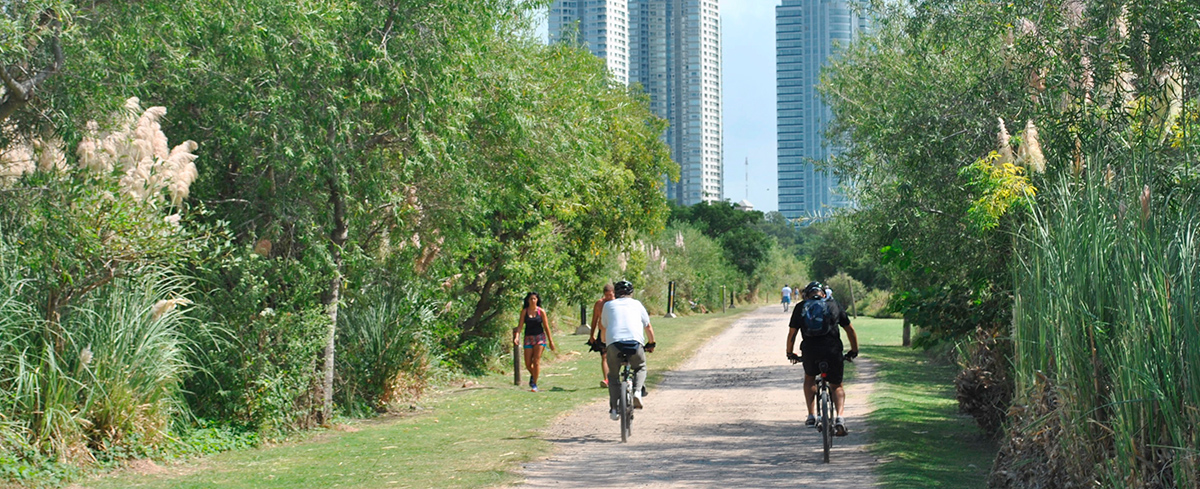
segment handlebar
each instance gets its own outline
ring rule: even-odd
[[[845,362],[853,363],[853,359],[857,357],[857,352],[852,350],[842,355],[842,361]],[[794,353],[788,353],[788,360],[793,364],[799,363],[803,361],[803,357],[799,356]]]

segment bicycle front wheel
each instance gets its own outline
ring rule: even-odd
[[[621,430],[621,441],[626,443],[631,433],[632,411],[632,389],[630,381],[622,383],[622,393],[619,399],[618,408],[620,414]]]
[[[825,463],[829,463],[830,459],[830,452],[832,445],[835,416],[831,398],[829,390],[827,386],[822,386],[819,393],[819,409],[823,422],[821,428],[821,432],[823,447],[823,459]]]

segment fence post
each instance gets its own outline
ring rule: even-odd
[[[675,298],[675,282],[671,280],[668,284],[667,311],[665,318],[675,318],[676,316],[674,312]]]
[[[514,385],[518,386],[521,384],[520,363],[521,360],[520,355],[520,351],[521,347],[518,345],[513,345],[513,381]]]
[[[575,331],[575,335],[590,334],[591,330],[587,322],[586,304],[582,302],[580,304],[580,324]]]
[[[719,300],[722,306],[722,313],[727,312],[725,297],[726,288],[723,284],[721,287],[721,293],[720,298]]]

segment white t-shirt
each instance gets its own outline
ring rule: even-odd
[[[792,288],[786,286],[782,288],[782,297],[786,299],[790,300],[792,293]]]
[[[641,344],[645,344],[644,328],[650,324],[649,316],[647,311],[640,301],[629,297],[622,297],[608,302],[604,304],[601,316],[601,323],[605,329],[605,343],[610,344],[623,341],[636,341]]]

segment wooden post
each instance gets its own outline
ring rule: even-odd
[[[846,280],[848,287],[850,297],[851,311],[853,317],[857,318],[856,305],[853,287],[852,279],[847,273]]]
[[[721,287],[722,293],[721,291],[720,302],[722,305],[722,311],[723,313],[727,312],[725,297],[726,288],[723,284]]]
[[[668,284],[667,311],[665,318],[675,318],[676,316],[673,311],[674,311],[675,295],[675,282],[671,280]]]
[[[521,361],[520,353],[521,349],[521,345],[513,345],[513,379],[514,385],[518,386],[521,385],[521,375],[520,371]]]

